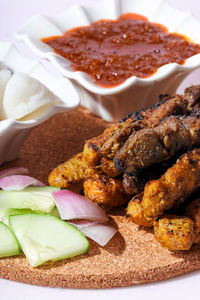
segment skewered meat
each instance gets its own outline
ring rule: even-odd
[[[107,136],[104,143],[98,149],[100,155],[105,157],[114,158],[117,152],[124,144],[130,135],[135,132],[144,128],[153,128],[159,125],[160,122],[165,118],[171,115],[184,115],[189,114],[193,106],[200,102],[200,85],[188,87],[185,91],[184,96],[177,95],[173,97],[166,95],[162,97],[160,101],[150,108],[146,110],[142,110],[133,114],[131,114],[126,118],[121,121],[110,136],[111,137]]]
[[[80,192],[83,186],[83,181],[93,174],[96,170],[90,165],[88,163],[83,157],[83,153],[80,153],[70,159],[66,162],[59,165],[49,174],[48,180],[50,185],[53,186],[57,186],[63,188],[67,188],[75,192]]]
[[[151,181],[147,183],[144,189],[144,193],[141,205],[144,211],[145,216],[150,218],[155,217],[161,216],[165,210],[178,206],[182,202],[197,189],[200,185],[200,149],[195,149],[190,152],[185,154],[170,168],[167,171],[160,179]]]
[[[123,176],[123,187],[126,193],[131,195],[135,195],[141,193],[144,189],[145,184],[147,180],[145,180],[147,179],[140,174],[138,175],[127,176],[129,175],[125,174]]]
[[[176,116],[170,116],[162,121],[158,126],[153,129],[145,129],[141,130],[135,134],[131,135],[128,140],[125,144],[119,151],[115,160],[115,165],[118,170],[126,172],[128,175],[132,175],[137,174],[138,171],[154,164],[170,158],[182,149],[186,149],[190,150],[191,148],[200,146],[200,118],[193,116],[184,117]]]
[[[141,226],[148,227],[152,227],[153,225],[153,220],[155,219],[147,219],[144,215],[143,210],[141,206],[142,196],[143,198],[143,193],[140,194],[135,196],[134,196],[129,203],[126,212],[130,219],[135,223]]]
[[[162,246],[170,250],[187,250],[195,243],[200,243],[200,198],[197,198],[187,205],[185,212],[186,217],[184,216],[180,216],[178,217],[173,215],[169,216],[166,215],[157,220],[154,221],[154,228],[155,238],[160,242]]]
[[[111,177],[115,177],[121,174],[120,173],[117,169],[116,169],[114,165],[114,161],[105,157],[102,157],[100,161],[100,167],[99,165],[100,169],[104,172],[103,173]]]
[[[189,250],[194,242],[195,236],[194,223],[190,218],[186,217],[180,217],[172,215],[170,216],[171,215],[167,216],[163,216],[158,220],[154,221],[154,231],[155,237],[162,247],[166,248],[170,250]]]
[[[120,179],[112,178],[102,174],[95,173],[86,180],[83,185],[84,189],[85,196],[89,198],[91,200],[105,207],[116,207],[124,204],[127,203],[130,198],[124,191],[123,189],[122,182]]]
[[[167,100],[162,101],[164,102],[159,102],[151,108],[143,111],[143,110],[138,113],[133,114],[130,118],[119,124],[120,125],[111,137],[107,139],[103,145],[99,148],[99,152],[101,156],[105,156],[110,158],[114,158],[117,152],[123,145],[129,137],[132,134],[142,129],[147,127],[152,128],[158,125],[162,119],[168,116],[173,115],[181,115],[186,114],[188,102],[180,96],[175,96],[174,98]]]
[[[129,176],[125,173],[123,176],[123,186],[126,193],[129,194],[133,195],[141,193],[144,189],[145,184],[149,181],[154,179],[158,179],[160,176],[166,172],[168,168],[172,166],[180,155],[178,155],[170,159],[157,164],[145,169],[144,171],[136,175]]]
[[[195,234],[195,238],[194,242],[197,243],[199,243],[200,241],[200,198],[198,198],[189,203],[190,204],[186,207],[185,214],[185,215],[191,217],[194,222]]]

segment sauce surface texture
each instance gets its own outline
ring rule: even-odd
[[[168,33],[168,30],[162,25],[149,22],[147,18],[139,15],[129,13],[121,16],[116,21],[108,20],[103,20],[93,23],[89,26],[75,28],[66,32],[63,36],[59,36],[47,38],[41,40],[52,47],[56,53],[62,56],[71,62],[73,71],[83,71],[90,75],[96,83],[104,87],[113,87],[120,84],[130,77],[134,75],[140,78],[145,78],[150,76],[155,73],[158,68],[166,64],[175,62],[183,65],[186,59],[200,52],[200,45],[189,42],[186,37],[173,33]]]

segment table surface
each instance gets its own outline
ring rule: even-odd
[[[79,299],[84,300],[97,299],[107,299],[112,296],[117,300],[123,297],[127,299],[135,299],[140,300],[147,299],[160,299],[164,300],[173,297],[173,299],[191,299],[197,295],[200,276],[200,272],[196,271],[177,278],[156,283],[133,287],[98,290],[89,290],[57,289],[32,286],[0,279],[0,283],[1,299],[11,300],[26,299],[32,300],[37,299],[49,300],[54,299]],[[53,15],[63,11],[75,3],[86,4],[93,4],[101,0],[58,0],[54,1],[44,0],[0,0],[0,40],[14,42],[17,46],[23,50],[28,57],[35,57],[27,48],[21,45],[13,39],[13,34],[17,27],[24,23],[29,18],[34,14]],[[200,20],[200,4],[199,0],[168,0],[173,6],[179,9],[190,11]],[[200,70],[196,70],[185,79],[179,87],[178,92],[182,92],[185,87],[191,84],[199,83],[200,75]]]

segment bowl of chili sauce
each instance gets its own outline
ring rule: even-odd
[[[41,56],[50,60],[64,76],[71,80],[80,94],[81,104],[108,121],[115,121],[133,111],[148,107],[156,102],[160,94],[173,94],[183,79],[192,71],[200,66],[200,23],[190,14],[186,12],[181,12],[172,7],[165,1],[156,0],[152,1],[146,0],[136,1],[111,0],[102,2],[92,6],[85,7],[78,5],[59,15],[47,19],[41,16],[34,16],[19,29],[15,36],[29,44],[33,50]]]

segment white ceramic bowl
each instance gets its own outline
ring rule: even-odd
[[[16,38],[21,40],[28,44],[33,51],[42,57],[51,61],[63,75],[75,83],[81,98],[81,104],[89,109],[94,113],[109,121],[117,120],[122,117],[133,111],[150,106],[157,101],[159,95],[167,93],[173,94],[183,79],[192,71],[200,66],[200,53],[187,59],[184,65],[179,65],[175,63],[170,63],[159,68],[155,74],[148,78],[143,79],[132,76],[119,86],[111,88],[104,88],[95,84],[87,74],[79,71],[74,72],[70,68],[70,63],[65,59],[53,52],[52,48],[40,41],[41,37],[48,37],[62,34],[66,31],[74,27],[88,25],[93,22],[102,19],[116,19],[122,14],[130,12],[140,14],[146,16],[150,21],[159,23],[164,25],[168,28],[169,32],[175,32],[188,36],[192,42],[200,43],[200,24],[190,13],[179,11],[171,6],[164,0],[106,0],[92,6],[85,6],[77,5],[60,14],[53,17],[45,17],[38,15],[34,16],[18,29],[15,35]]]
[[[79,96],[75,89],[70,81],[63,78],[57,78],[54,76],[50,75],[48,71],[39,63],[25,58],[12,44],[8,43],[0,42],[0,60],[10,69],[15,72],[16,71],[25,73],[35,78],[41,82],[52,92],[59,98],[60,102],[56,105],[49,106],[48,109],[41,110],[39,114],[33,113],[35,119],[30,119],[30,118],[25,121],[18,121],[10,119],[0,121],[0,164],[17,158],[19,153],[20,148],[24,140],[31,129],[37,125],[41,123],[53,115],[60,112],[69,111],[75,108],[79,105]]]

